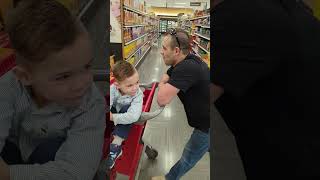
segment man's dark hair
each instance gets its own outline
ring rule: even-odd
[[[170,36],[171,36],[170,43],[170,48],[173,49],[178,46],[185,55],[189,53],[191,48],[190,42],[190,38],[187,32],[182,29],[175,29],[175,35],[168,33],[166,34]]]
[[[9,35],[13,47],[16,51],[18,56],[17,59],[17,63],[32,62],[40,62],[46,59],[51,54],[59,51],[68,46],[73,44],[80,33],[82,32],[81,25],[74,16],[70,13],[68,9],[56,0],[20,0],[16,8],[14,8],[8,17],[5,28]]]

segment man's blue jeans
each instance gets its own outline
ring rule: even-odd
[[[209,133],[206,133],[196,129],[194,129],[193,133],[190,138],[185,147],[181,158],[180,159],[171,169],[169,173],[165,176],[167,180],[178,180],[192,168],[195,166],[198,161],[202,158],[205,153],[209,151],[210,145],[210,131],[209,129]]]

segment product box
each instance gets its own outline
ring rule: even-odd
[[[133,65],[134,65],[135,59],[134,57],[131,58],[127,61],[132,64]]]

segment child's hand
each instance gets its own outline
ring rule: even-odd
[[[110,121],[113,121],[112,114],[110,111],[109,115],[110,113]]]

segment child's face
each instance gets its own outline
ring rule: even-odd
[[[83,97],[91,85],[93,80],[90,67],[93,58],[88,34],[82,33],[77,39],[73,45],[66,47],[62,50],[49,56],[48,58],[39,64],[35,65],[29,73],[29,79],[24,83],[31,86],[36,99],[37,100],[44,103],[53,102],[67,106],[76,106],[80,104]]]
[[[139,76],[137,72],[135,72],[132,76],[127,78],[124,80],[120,82],[115,82],[116,87],[125,95],[134,96],[138,90],[139,88]]]

